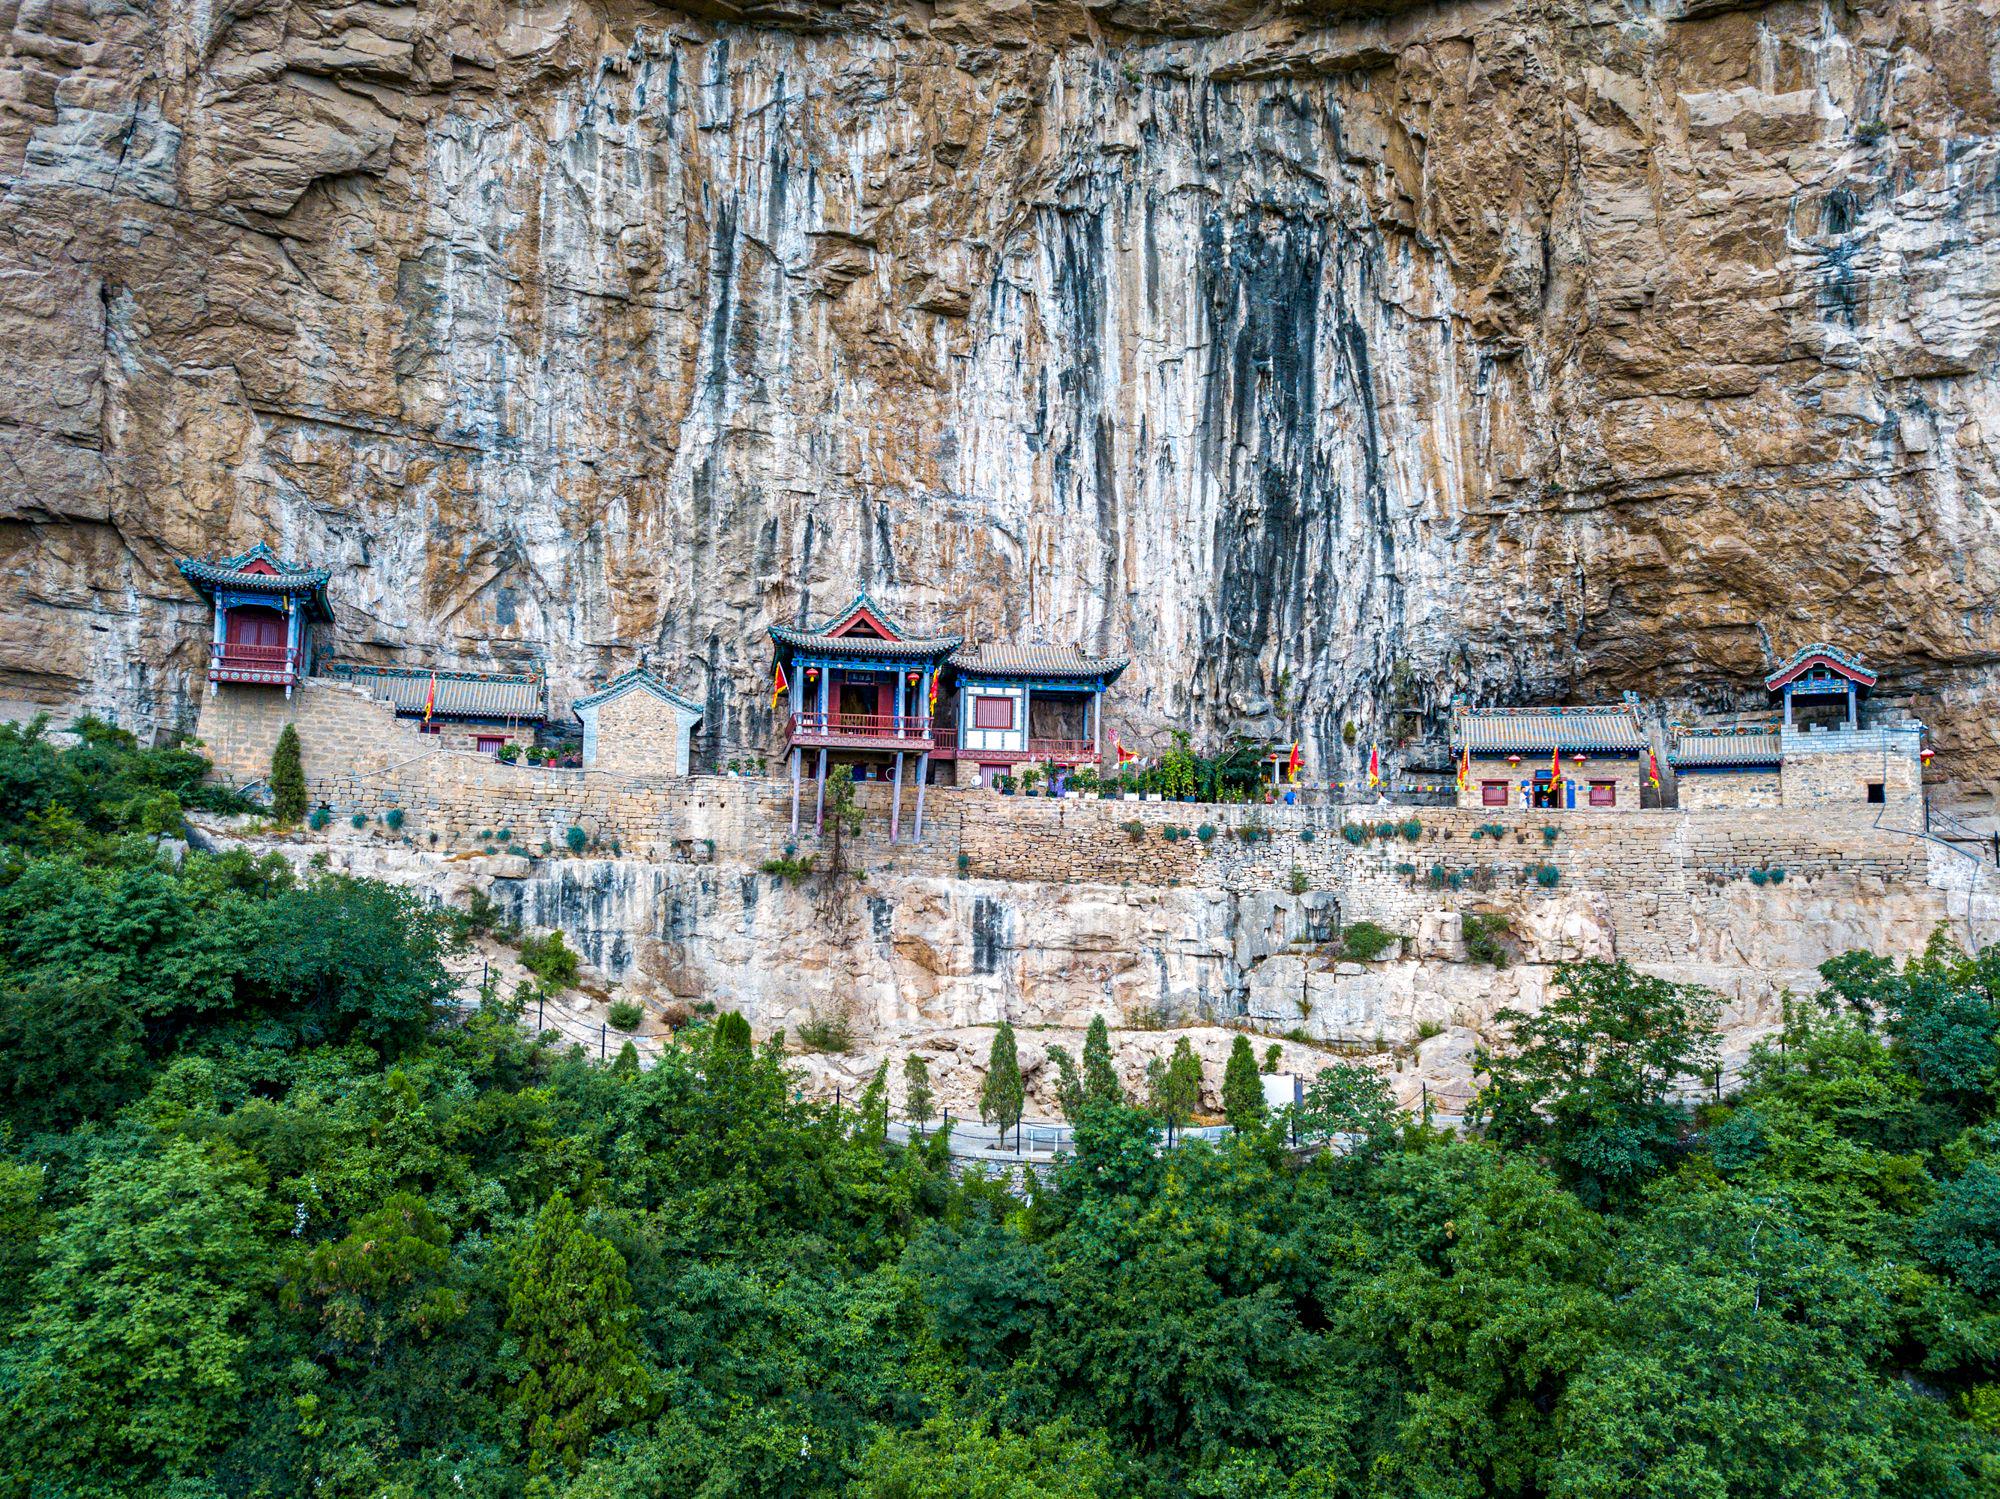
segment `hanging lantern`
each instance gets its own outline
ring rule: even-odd
[[[1933,759],[1934,751],[1927,746],[1920,751],[1920,759],[1923,766],[1927,768]]]
[[[920,679],[920,672],[912,670],[907,673],[907,683],[911,686],[916,686]]]
[[[816,667],[808,667],[805,673],[805,677],[808,682],[816,679],[820,670]]]
[[[1582,753],[1574,753],[1571,757],[1573,763],[1578,764],[1586,763],[1588,756]]]
[[[1522,757],[1517,754],[1507,756],[1507,761],[1510,766],[1518,766],[1521,762]]]

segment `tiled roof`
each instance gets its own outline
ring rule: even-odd
[[[629,670],[590,694],[576,700],[571,707],[577,712],[620,697],[633,690],[643,690],[685,711],[698,715],[703,713],[702,705],[688,697],[673,691],[647,669],[641,667]]]
[[[960,672],[975,675],[1008,677],[1087,678],[1102,677],[1108,684],[1128,666],[1128,658],[1095,656],[1078,647],[1001,645],[985,644],[958,649],[950,658],[950,664]]]
[[[962,638],[955,635],[890,639],[860,635],[837,636],[773,625],[769,632],[775,640],[795,650],[820,655],[899,661],[936,659],[949,654],[962,644]]]
[[[1782,760],[1780,730],[1777,725],[1755,724],[1736,726],[1694,727],[1676,726],[1669,762],[1676,767],[1777,766]]]
[[[402,713],[422,714],[434,675],[436,682],[435,716],[539,721],[545,717],[543,678],[537,673],[486,673],[375,666],[335,661],[319,667],[320,674],[354,683]]]
[[[1550,753],[1557,750],[1640,753],[1645,747],[1645,737],[1632,706],[1624,704],[1602,705],[1527,708],[1461,709],[1455,714],[1453,729],[1455,747],[1467,747],[1474,753]]]
[[[219,588],[279,595],[307,595],[318,617],[332,619],[324,590],[330,578],[329,570],[305,568],[285,561],[260,542],[245,553],[218,560],[178,558],[177,569],[206,598]],[[246,571],[253,563],[265,563],[273,572]]]
[[[1836,672],[1864,687],[1873,687],[1878,679],[1877,673],[1865,666],[1856,655],[1824,642],[1816,642],[1800,648],[1764,678],[1767,691],[1776,691],[1805,672],[1817,661],[1822,661]]]

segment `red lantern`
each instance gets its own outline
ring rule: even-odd
[[[1585,763],[1588,757],[1584,754],[1580,753],[1576,753],[1572,755],[1572,762],[1578,764]]]
[[[1927,768],[1933,758],[1934,752],[1930,747],[1926,747],[1920,751],[1920,759],[1923,765]]]
[[[911,671],[907,673],[907,681],[909,685],[914,686],[920,681],[920,673],[916,671]]]
[[[1518,766],[1521,762],[1521,756],[1517,754],[1507,756],[1507,760],[1510,766]]]

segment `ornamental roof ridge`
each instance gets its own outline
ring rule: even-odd
[[[1777,691],[1799,675],[1814,658],[1823,658],[1840,673],[1862,686],[1874,687],[1880,676],[1853,653],[1824,640],[1817,640],[1800,647],[1765,676],[1764,684],[1767,691]]]
[[[697,715],[705,713],[703,706],[675,691],[647,667],[641,665],[630,668],[588,694],[573,701],[571,711],[576,712],[622,696],[633,690],[643,690],[663,700]]]

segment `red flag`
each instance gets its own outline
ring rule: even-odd
[[[1555,793],[1560,787],[1563,781],[1560,763],[1560,754],[1559,749],[1553,749],[1551,765],[1551,794]]]
[[[1648,755],[1648,777],[1651,786],[1657,790],[1661,785],[1656,757],[1649,748]]]
[[[1298,743],[1294,741],[1286,767],[1287,781],[1296,782],[1302,767],[1302,757]]]
[[[430,675],[423,715],[423,723],[427,725],[432,717],[435,707],[437,684],[437,680],[435,671]]]
[[[1459,791],[1464,792],[1469,791],[1471,782],[1471,772],[1469,748],[1469,743],[1463,750],[1457,778],[1457,784]]]
[[[934,718],[937,710],[938,688],[938,673],[933,669],[930,678],[928,696],[928,715]]]
[[[789,687],[789,683],[783,669],[782,662],[777,662],[774,669],[774,680],[770,708],[775,712]]]
[[[1372,746],[1368,766],[1368,784],[1370,789],[1375,789],[1381,785],[1379,750],[1379,745]]]
[[[1137,758],[1137,753],[1126,749],[1122,746],[1118,734],[1114,731],[1112,737],[1115,761],[1119,765]]]

